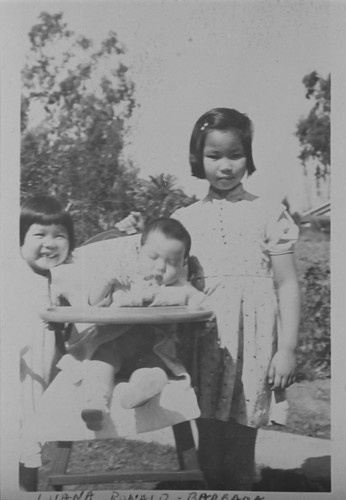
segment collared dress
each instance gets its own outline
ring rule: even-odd
[[[272,394],[267,378],[270,362],[277,349],[277,340],[280,329],[280,319],[277,296],[274,284],[271,263],[271,255],[291,253],[298,236],[298,229],[282,203],[268,201],[259,197],[251,201],[244,199],[235,202],[228,199],[219,199],[210,191],[204,199],[175,212],[172,217],[180,221],[191,234],[192,242],[191,254],[198,265],[198,271],[194,283],[209,296],[209,303],[216,313],[216,325],[208,329],[205,334],[196,336],[192,370],[202,416],[226,421],[233,417],[240,424],[257,427],[268,423]]]

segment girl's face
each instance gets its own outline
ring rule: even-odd
[[[69,240],[67,231],[64,226],[57,224],[46,225],[36,224],[32,224],[27,231],[21,250],[21,254],[24,259],[29,265],[35,273],[45,275],[48,270],[64,262],[69,254]]]
[[[154,231],[149,233],[145,242],[141,249],[139,259],[141,274],[147,279],[154,279],[160,284],[169,285],[173,284],[178,280],[181,275],[185,261],[185,245],[183,242],[173,238],[168,238],[159,231]]]
[[[203,163],[206,178],[214,188],[221,190],[231,190],[240,184],[246,172],[246,158],[244,148],[240,137],[236,129],[223,131],[219,130],[211,130],[206,136],[203,154]]]

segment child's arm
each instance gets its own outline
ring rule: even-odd
[[[172,286],[160,286],[156,288],[154,296],[150,306],[183,306],[187,305],[188,301],[188,292],[185,286],[170,285]]]
[[[162,286],[158,287],[158,288],[151,306],[189,306],[193,308],[201,306],[207,299],[206,295],[195,288],[188,282],[182,279],[180,283],[175,285],[169,286]]]
[[[283,388],[287,387],[294,382],[295,375],[296,355],[296,349],[298,341],[298,334],[300,315],[300,297],[298,281],[292,253],[278,255],[272,255],[272,266],[274,275],[274,279],[278,290],[280,314],[281,326],[278,342],[278,350],[274,356],[271,363],[268,374],[268,379],[274,388]]]
[[[89,293],[88,300],[89,304],[93,306],[99,305],[100,306],[104,305],[109,305],[111,299],[111,295],[116,288],[122,288],[127,289],[130,285],[130,280],[128,276],[124,276],[118,275],[117,277],[113,277],[109,278],[101,277],[96,281],[93,282],[93,286]],[[108,303],[106,304],[105,299],[109,299]]]

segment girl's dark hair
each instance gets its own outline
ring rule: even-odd
[[[141,239],[141,246],[144,245],[150,233],[157,231],[162,233],[168,238],[175,239],[184,243],[185,247],[185,258],[187,258],[189,254],[191,247],[191,238],[189,233],[183,225],[178,221],[174,219],[162,217],[154,220],[147,225],[142,234]]]
[[[71,252],[75,246],[75,241],[73,221],[71,216],[64,208],[58,199],[52,196],[44,195],[38,195],[26,200],[21,206],[20,219],[20,247],[24,244],[25,237],[31,225],[36,224],[46,225],[57,224],[64,226],[67,232],[69,241],[69,251]]]
[[[250,119],[245,115],[233,109],[227,108],[215,108],[203,114],[197,121],[192,132],[190,143],[190,149],[189,160],[193,177],[194,176],[201,179],[205,179],[205,175],[203,163],[203,154],[205,139],[209,131],[214,130],[220,130],[225,131],[235,129],[237,130],[242,141],[246,157],[246,166],[248,175],[250,175],[256,170],[253,159],[252,152],[253,125]]]

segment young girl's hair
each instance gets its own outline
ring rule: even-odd
[[[20,221],[20,247],[24,244],[25,237],[31,225],[35,224],[46,225],[57,224],[65,227],[68,235],[70,252],[74,249],[75,245],[74,229],[72,217],[64,208],[58,199],[52,196],[44,195],[38,195],[26,200],[21,206]]]
[[[250,119],[245,115],[233,109],[225,108],[215,108],[203,114],[197,121],[192,132],[190,143],[190,151],[189,160],[191,167],[192,175],[201,179],[205,179],[205,175],[203,163],[203,154],[205,139],[209,131],[214,130],[226,131],[236,129],[239,135],[243,145],[246,157],[246,166],[248,175],[251,175],[256,169],[253,161],[252,152],[253,125]]]
[[[185,247],[185,258],[187,258],[189,254],[191,247],[191,238],[189,233],[183,225],[178,221],[174,219],[162,217],[154,220],[147,225],[142,234],[141,239],[141,246],[144,245],[150,233],[157,231],[163,234],[168,238],[175,239],[184,243]]]

